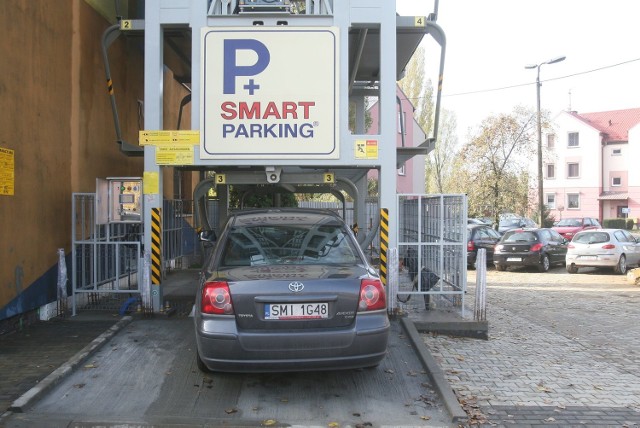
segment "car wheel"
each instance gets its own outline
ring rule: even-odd
[[[549,258],[545,253],[542,257],[542,258],[538,267],[539,271],[542,272],[546,272],[549,270],[550,266],[550,262]]]
[[[205,373],[210,373],[210,371],[204,363],[199,355],[198,351],[196,349],[196,363],[199,370]]]
[[[506,270],[506,266],[505,265],[497,264],[496,263],[495,267],[497,271],[504,271]]]
[[[576,274],[578,271],[578,267],[577,267],[573,264],[569,264],[571,265],[566,265],[566,269],[568,273],[572,274]]]
[[[626,263],[626,259],[625,255],[621,255],[618,263],[614,269],[614,272],[622,275],[626,274],[627,268]]]

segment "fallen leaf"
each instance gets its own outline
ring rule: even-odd
[[[455,357],[457,358],[456,359],[459,361],[465,361],[465,358],[463,356],[459,355]]]
[[[543,421],[548,422],[554,422],[556,421],[555,418],[551,417],[548,418]]]
[[[228,408],[230,409],[225,409],[225,411],[227,414],[231,414],[239,412],[238,411],[238,409],[234,408]]]
[[[286,398],[282,398],[281,397],[280,402],[285,403],[289,402],[290,401]]]
[[[85,368],[96,368],[97,366],[93,364],[88,364],[83,367]]]
[[[276,424],[277,422],[278,421],[271,419],[267,419],[269,420],[264,420],[262,423],[263,426],[271,426]]]
[[[604,388],[597,385],[594,385],[594,389],[601,390],[605,389]]]
[[[395,373],[393,369],[386,369],[385,372],[390,374],[394,374]]]
[[[339,423],[337,422],[330,422],[328,425],[329,428],[337,428],[339,427]]]
[[[76,384],[72,386],[79,389],[82,388],[87,384],[83,383],[79,383],[81,384]]]
[[[432,418],[429,416],[421,416],[420,418],[423,420],[429,420]]]

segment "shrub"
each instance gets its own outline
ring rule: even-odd
[[[602,224],[604,228],[609,228],[622,229],[631,230],[634,223],[632,219],[618,218],[613,218],[609,219],[604,219]]]

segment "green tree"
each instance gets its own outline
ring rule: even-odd
[[[425,158],[425,189],[427,193],[451,193],[455,185],[456,153],[458,144],[457,131],[457,121],[455,113],[442,109],[440,116],[440,122],[438,136],[434,150]]]
[[[414,118],[420,125],[427,135],[430,135],[433,125],[434,106],[433,99],[433,88],[431,80],[425,78],[425,50],[421,45],[416,51],[405,69],[405,77],[398,82],[399,86],[415,108]]]

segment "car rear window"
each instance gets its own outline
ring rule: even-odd
[[[517,242],[537,242],[538,238],[536,234],[532,232],[528,231],[517,231],[513,232],[507,232],[504,236],[503,242],[508,242],[512,243]]]
[[[556,226],[561,227],[578,227],[582,226],[582,222],[578,219],[561,219],[556,225]]]
[[[234,227],[228,235],[222,257],[222,266],[227,267],[284,264],[351,264],[362,263],[355,245],[345,230],[336,225],[315,225],[294,225],[244,226]]]
[[[588,244],[592,244],[608,242],[610,239],[609,234],[605,232],[587,232],[576,235],[572,241],[579,243]]]

